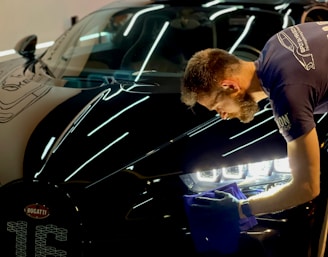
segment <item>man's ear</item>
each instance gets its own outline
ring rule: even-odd
[[[237,82],[233,80],[228,79],[224,79],[226,80],[221,81],[221,87],[227,92],[232,93],[236,92],[240,90],[240,88]]]

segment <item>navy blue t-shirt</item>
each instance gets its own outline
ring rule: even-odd
[[[274,116],[280,132],[288,142],[305,134],[315,127],[314,113],[324,113],[328,111],[328,22],[307,22],[309,23],[299,24],[288,28],[271,37],[264,47],[258,60],[255,61],[257,69],[257,74],[262,83],[263,88],[267,93],[271,102]]]

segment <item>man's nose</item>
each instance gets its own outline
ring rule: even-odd
[[[220,111],[218,112],[221,118],[225,120],[228,118],[228,113],[223,111]]]

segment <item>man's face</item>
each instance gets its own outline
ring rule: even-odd
[[[220,115],[222,119],[229,119],[238,118],[241,122],[246,123],[250,122],[254,119],[254,115],[258,112],[258,104],[254,101],[252,99],[249,94],[245,93],[243,94],[240,92],[233,94],[228,95],[223,93],[214,92],[209,95],[202,95],[198,97],[198,103],[199,103],[210,110],[214,110]]]
[[[253,120],[255,115],[258,111],[258,104],[252,99],[248,93],[243,94],[245,95],[237,95],[235,99],[233,99],[233,100],[238,107],[239,105],[239,112],[234,113],[230,113],[230,114],[232,117],[233,118],[238,118],[241,122],[246,123],[247,123]]]

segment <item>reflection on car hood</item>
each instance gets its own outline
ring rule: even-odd
[[[43,120],[35,130],[30,140],[25,159],[25,170],[29,172],[31,176],[39,177],[46,176],[58,181],[81,180],[98,180],[123,169],[135,169],[144,175],[158,175],[170,172],[193,172],[199,169],[204,169],[234,164],[237,160],[247,162],[251,159],[255,160],[270,156],[285,156],[284,143],[273,122],[271,110],[266,108],[255,119],[254,123],[244,124],[236,120],[224,121],[213,112],[209,112],[201,106],[197,106],[192,110],[182,104],[178,93],[157,93],[122,90],[125,85],[115,84],[104,88],[92,91],[83,91],[57,107]],[[258,120],[263,120],[262,124],[258,124]],[[260,143],[261,155],[258,151]]]

